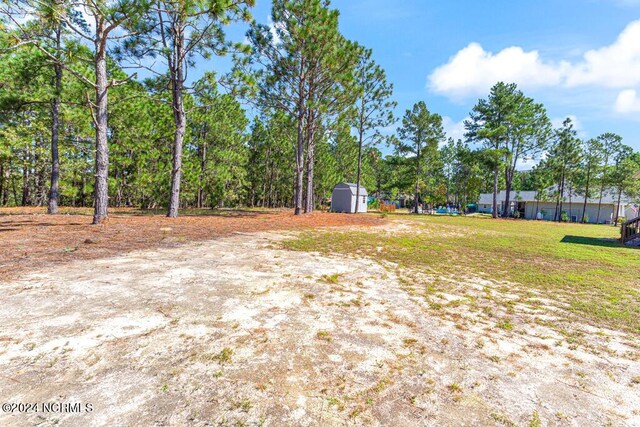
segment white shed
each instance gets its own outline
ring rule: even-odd
[[[331,212],[351,213],[355,213],[357,204],[357,213],[367,213],[367,204],[368,194],[366,189],[362,186],[360,186],[359,199],[356,204],[356,195],[357,185],[352,183],[340,183],[334,187],[332,194],[331,205]]]

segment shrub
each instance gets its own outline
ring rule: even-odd
[[[569,219],[568,215],[566,211],[562,211],[561,216],[561,221],[564,222],[568,222],[569,220]]]

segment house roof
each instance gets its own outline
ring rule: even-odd
[[[531,202],[536,202],[537,195],[537,191],[512,191],[510,195],[510,201]],[[617,194],[614,192],[606,189],[602,199],[602,204],[617,204]],[[478,203],[482,205],[492,205],[493,193],[484,193],[480,195]],[[568,189],[565,193],[565,201],[569,200],[570,196],[575,202],[582,202],[584,199],[584,194],[581,195],[574,191],[569,194]],[[545,192],[548,200],[555,201],[555,197],[553,195],[556,187],[549,187]],[[502,202],[506,200],[506,191],[502,190],[498,195],[498,203]],[[599,195],[596,197],[587,198],[587,203],[592,204],[599,204]],[[623,194],[620,202],[623,204],[630,204],[631,200]],[[545,198],[541,197],[541,201]]]
[[[357,185],[354,183],[339,183],[334,187],[334,191],[336,189],[349,189],[351,192],[353,196],[356,196]],[[360,196],[368,196],[368,193],[366,189],[361,184],[360,189]]]

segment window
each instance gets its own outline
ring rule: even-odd
[[[363,196],[362,201],[362,203],[366,203],[366,196]]]

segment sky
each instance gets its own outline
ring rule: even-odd
[[[385,70],[394,87],[394,98],[399,104],[395,115],[399,117],[417,101],[425,101],[431,111],[442,115],[448,136],[462,138],[464,131],[463,122],[479,98],[486,97],[491,86],[499,81],[515,82],[526,95],[545,105],[550,118],[558,126],[565,117],[571,117],[580,137],[591,138],[605,132],[615,132],[622,136],[626,144],[640,150],[640,36],[640,0],[384,0],[332,0],[332,7],[340,10],[340,29],[345,36],[373,49],[374,58]],[[252,16],[260,22],[268,22],[271,7],[269,0],[257,0]],[[226,59],[213,63],[199,61],[193,76],[210,69],[224,71]],[[242,41],[245,29],[238,25],[229,29],[230,39]]]

